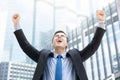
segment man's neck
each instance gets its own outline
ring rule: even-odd
[[[60,54],[64,53],[66,50],[62,48],[56,48],[55,51],[55,53]]]

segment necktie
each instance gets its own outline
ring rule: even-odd
[[[55,80],[62,80],[62,61],[61,60],[62,56],[60,55],[58,55],[57,58],[56,71],[55,76]]]

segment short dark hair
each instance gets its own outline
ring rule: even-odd
[[[64,33],[66,36],[66,33],[64,31],[60,30],[58,32],[57,30],[54,34],[54,36],[58,33]]]
[[[53,40],[54,36],[58,33],[65,33],[63,34],[67,35],[64,31],[60,30],[59,30],[55,32],[53,36],[52,41],[53,43]],[[68,36],[67,38],[67,43],[68,41]]]

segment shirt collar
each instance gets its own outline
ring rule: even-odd
[[[61,53],[63,54],[58,54],[54,52],[53,53],[54,56],[52,57],[57,58],[58,55],[61,55],[63,59],[66,58],[66,52]]]

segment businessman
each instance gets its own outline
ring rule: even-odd
[[[62,31],[57,31],[53,36],[52,41],[52,45],[54,48],[54,50],[48,50],[44,49],[40,50],[35,49],[28,41],[25,36],[21,28],[20,27],[20,23],[19,25],[20,19],[20,15],[18,14],[14,14],[12,18],[13,23],[14,25],[15,31],[14,33],[17,39],[20,46],[25,53],[33,60],[37,63],[37,64],[33,78],[33,80],[88,80],[88,78],[86,74],[85,67],[84,69],[83,62],[85,61],[94,54],[96,50],[97,50],[99,46],[105,31],[104,20],[105,22],[105,12],[101,10],[97,10],[96,13],[96,17],[97,15],[99,25],[97,26],[96,31],[92,40],[84,49],[80,51],[77,49],[73,49],[66,51],[66,50],[68,46],[68,37],[66,33]]]

